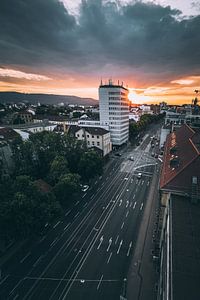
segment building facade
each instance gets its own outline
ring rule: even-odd
[[[102,128],[94,127],[87,127],[71,126],[71,128],[69,128],[69,134],[70,134],[74,136],[79,140],[84,141],[87,145],[88,148],[93,148],[97,150],[98,148],[101,152],[102,156],[106,156],[108,154],[112,151],[112,146],[110,136],[110,132]]]
[[[109,130],[111,135],[111,141],[113,145],[119,146],[127,142],[129,137],[129,109],[128,90],[122,85],[114,85],[110,79],[109,83],[104,85],[102,83],[99,87],[99,96],[100,118],[100,122],[101,126],[109,126]]]

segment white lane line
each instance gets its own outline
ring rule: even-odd
[[[42,259],[43,255],[41,255],[36,261],[33,265],[33,267],[37,267],[36,266],[40,261]]]
[[[75,206],[77,206],[79,202],[78,200],[75,204]]]
[[[32,252],[28,252],[24,257],[24,258],[20,260],[20,263],[23,263],[26,259],[31,253]]]
[[[127,256],[129,256],[132,245],[132,242],[130,242],[129,247],[127,252]]]
[[[94,193],[91,197],[91,199],[93,199],[95,195]]]
[[[8,274],[0,283],[0,286],[5,280],[6,282],[7,278],[11,275]]]
[[[105,184],[103,183],[100,185],[103,186]]]
[[[144,180],[142,180],[141,184],[143,185],[144,184]]]
[[[50,244],[50,248],[51,247],[55,244],[58,239],[58,236],[57,238],[53,240],[54,241]]]
[[[109,244],[107,248],[107,252],[108,252],[111,246],[112,242],[112,238],[109,239]]]
[[[137,202],[135,200],[133,208],[134,210]]]
[[[87,202],[82,206],[85,207],[88,205],[88,202]]]
[[[127,217],[129,213],[129,211],[127,211],[126,216]]]
[[[133,203],[131,201],[130,205],[130,209],[131,208]]]
[[[143,207],[143,203],[141,203],[140,209],[141,211]]]
[[[60,223],[60,221],[59,221],[53,226],[54,230]]]
[[[86,193],[81,197],[83,198],[88,194]]]
[[[138,180],[136,180],[136,184],[138,184]]]
[[[124,221],[121,226],[121,229],[123,229],[124,225]]]
[[[102,275],[97,286],[97,290],[98,290],[101,284],[103,277],[103,275]]]
[[[150,182],[148,180],[147,185],[148,187]]]
[[[65,213],[65,217],[66,216],[72,211],[70,209],[69,211]]]
[[[135,199],[135,193],[133,196],[133,199]]]
[[[117,254],[119,254],[121,246],[122,246],[123,240],[121,240],[117,251]]]
[[[71,223],[68,224],[64,227],[64,231],[69,227]]]
[[[105,179],[108,180],[110,178],[108,177]]]
[[[101,181],[102,177],[102,176],[100,176],[99,178]]]
[[[74,219],[77,218],[80,213],[79,211],[74,217]]]
[[[19,294],[15,294],[17,295],[12,299],[15,300],[19,297]]]
[[[103,241],[103,236],[101,236],[99,244],[97,248],[98,251]]]
[[[122,199],[120,199],[119,205],[120,207],[122,203]]]
[[[100,189],[99,187],[97,190],[97,193]]]
[[[119,238],[119,235],[118,235],[115,241],[115,243],[116,245]]]
[[[97,181],[95,181],[95,186],[97,183]]]
[[[38,243],[41,243],[46,237],[46,235],[44,235],[39,241]]]
[[[129,201],[127,199],[126,205],[126,209],[129,205]]]
[[[120,195],[118,194],[116,197],[116,201],[118,199]]]
[[[111,252],[107,261],[107,264],[109,264],[112,254],[112,252]]]

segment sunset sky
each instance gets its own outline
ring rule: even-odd
[[[103,83],[110,78],[117,82],[119,80],[130,88],[130,99],[137,103],[145,103],[165,101],[172,104],[190,103],[194,95],[194,89],[200,89],[200,1],[180,0],[141,1],[117,0],[113,1],[93,0],[47,0],[0,0],[0,91],[15,91],[33,93],[48,93],[98,98],[98,87],[102,77]]]

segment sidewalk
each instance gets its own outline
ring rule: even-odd
[[[153,177],[147,201],[142,219],[141,224],[138,235],[137,240],[135,251],[130,266],[128,274],[127,285],[127,291],[126,296],[127,300],[155,300],[156,298],[155,284],[157,276],[154,264],[151,253],[153,246],[152,239],[156,208],[158,205],[158,179],[159,173],[155,170]]]

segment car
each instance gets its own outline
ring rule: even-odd
[[[129,160],[134,161],[134,157],[132,155],[129,159]]]
[[[121,157],[123,155],[120,153],[115,153],[115,156],[117,156]]]
[[[83,185],[82,187],[82,191],[85,192],[89,189],[89,186],[87,185]]]
[[[142,175],[142,173],[138,173],[137,176],[138,179],[141,179]]]

